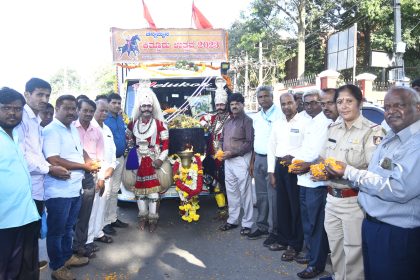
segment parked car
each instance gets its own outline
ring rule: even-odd
[[[362,112],[363,116],[370,120],[371,121],[379,125],[383,123],[384,119],[384,109],[378,105],[369,102],[365,102],[363,103]]]

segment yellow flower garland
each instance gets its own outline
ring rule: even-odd
[[[195,153],[193,161],[189,168],[185,168],[180,164],[178,155],[173,157],[178,167],[174,172],[174,181],[181,181],[184,186],[192,190],[196,190],[198,187],[198,178],[202,176],[203,172],[200,159],[195,158],[201,156]],[[181,204],[179,208],[180,211],[184,212],[181,218],[185,221],[189,223],[199,221],[200,215],[196,213],[200,207],[198,201],[198,194],[190,197],[189,193],[180,189],[177,185],[176,190],[179,194],[181,200]],[[201,178],[200,180],[201,184],[202,184]],[[200,163],[196,162],[199,161]]]

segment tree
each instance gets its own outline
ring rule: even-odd
[[[307,30],[311,29],[315,32],[321,32],[323,29],[316,30],[312,27],[320,28],[324,27],[318,24],[321,17],[325,16],[332,10],[337,7],[334,1],[316,0],[292,0],[288,1],[280,0],[269,0],[264,2],[266,2],[272,5],[274,9],[276,9],[286,16],[290,27],[290,31],[293,31],[297,38],[297,44],[298,66],[297,68],[298,78],[303,78],[305,71],[305,42],[307,38]]]
[[[92,89],[96,93],[96,95],[103,94],[108,94],[112,92],[116,92],[117,77],[116,70],[114,65],[108,65],[101,67],[96,71],[95,70]]]
[[[74,92],[79,92],[81,87],[81,84],[80,77],[76,70],[72,69],[63,68],[59,70],[51,77],[50,81],[52,88],[52,93],[56,95],[67,94],[65,93]]]
[[[244,84],[245,70],[245,57],[247,53],[249,57],[248,69],[249,67],[250,86],[255,87],[262,82],[277,80],[284,75],[283,70],[285,61],[288,57],[287,51],[284,47],[284,42],[279,31],[284,28],[284,24],[276,12],[271,9],[271,7],[261,0],[257,0],[250,4],[250,9],[248,14],[242,13],[240,19],[234,22],[229,31],[229,50],[230,56],[234,61],[234,65],[237,69],[239,73],[239,84]],[[258,45],[261,41],[264,47],[263,58],[264,74],[263,81],[258,81],[257,69],[259,68],[258,55]]]
[[[337,11],[338,22],[331,25],[336,29],[341,30],[347,28],[354,22],[358,22],[358,30],[359,34],[358,39],[358,62],[360,67],[360,71],[365,71],[377,73],[379,69],[370,68],[370,58],[372,50],[381,50],[393,54],[394,21],[393,16],[393,1],[377,0],[342,0],[340,6],[341,13]],[[410,65],[417,66],[411,71],[407,71],[409,75],[413,76],[420,74],[420,51],[419,47],[420,41],[418,34],[420,30],[420,25],[418,19],[420,16],[420,3],[416,0],[401,0],[402,30],[402,37],[407,46],[405,57],[406,62]]]

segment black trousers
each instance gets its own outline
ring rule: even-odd
[[[399,227],[383,223],[375,222],[365,219],[362,225],[362,245],[365,277],[367,280],[386,279],[420,279],[420,227],[412,229]]]
[[[314,188],[304,187],[300,187],[301,218],[302,220],[305,242],[308,248],[307,256],[310,260],[308,265],[316,267],[320,271],[324,271],[329,250],[328,238],[324,228],[325,210],[327,191],[327,187],[323,186]]]
[[[94,199],[95,195],[95,183],[94,176],[89,173],[85,173],[85,177],[82,181],[83,192],[81,206],[77,222],[75,228],[75,232],[73,242],[73,251],[77,251],[83,248],[87,242],[89,221],[92,209]]]
[[[4,229],[0,229],[0,280],[19,279],[30,280],[35,279],[35,280],[39,279],[38,248],[38,235],[36,231],[39,226],[37,222],[33,222],[26,225],[18,227]],[[34,245],[36,242],[36,247],[29,247],[28,244]]]
[[[288,173],[288,168],[281,165],[277,159],[275,171],[277,195],[277,207],[278,229],[278,238],[277,242],[282,245],[292,246],[297,252],[302,251],[303,241],[303,232],[300,209],[300,188],[297,184],[297,175]]]

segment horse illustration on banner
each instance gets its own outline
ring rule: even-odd
[[[131,37],[129,36],[124,36],[125,38],[126,43],[122,46],[118,46],[117,50],[120,54],[120,59],[124,53],[127,53],[128,57],[131,57],[131,54],[133,54],[135,59],[137,59],[139,53],[138,42],[141,40],[139,35],[137,34]]]

